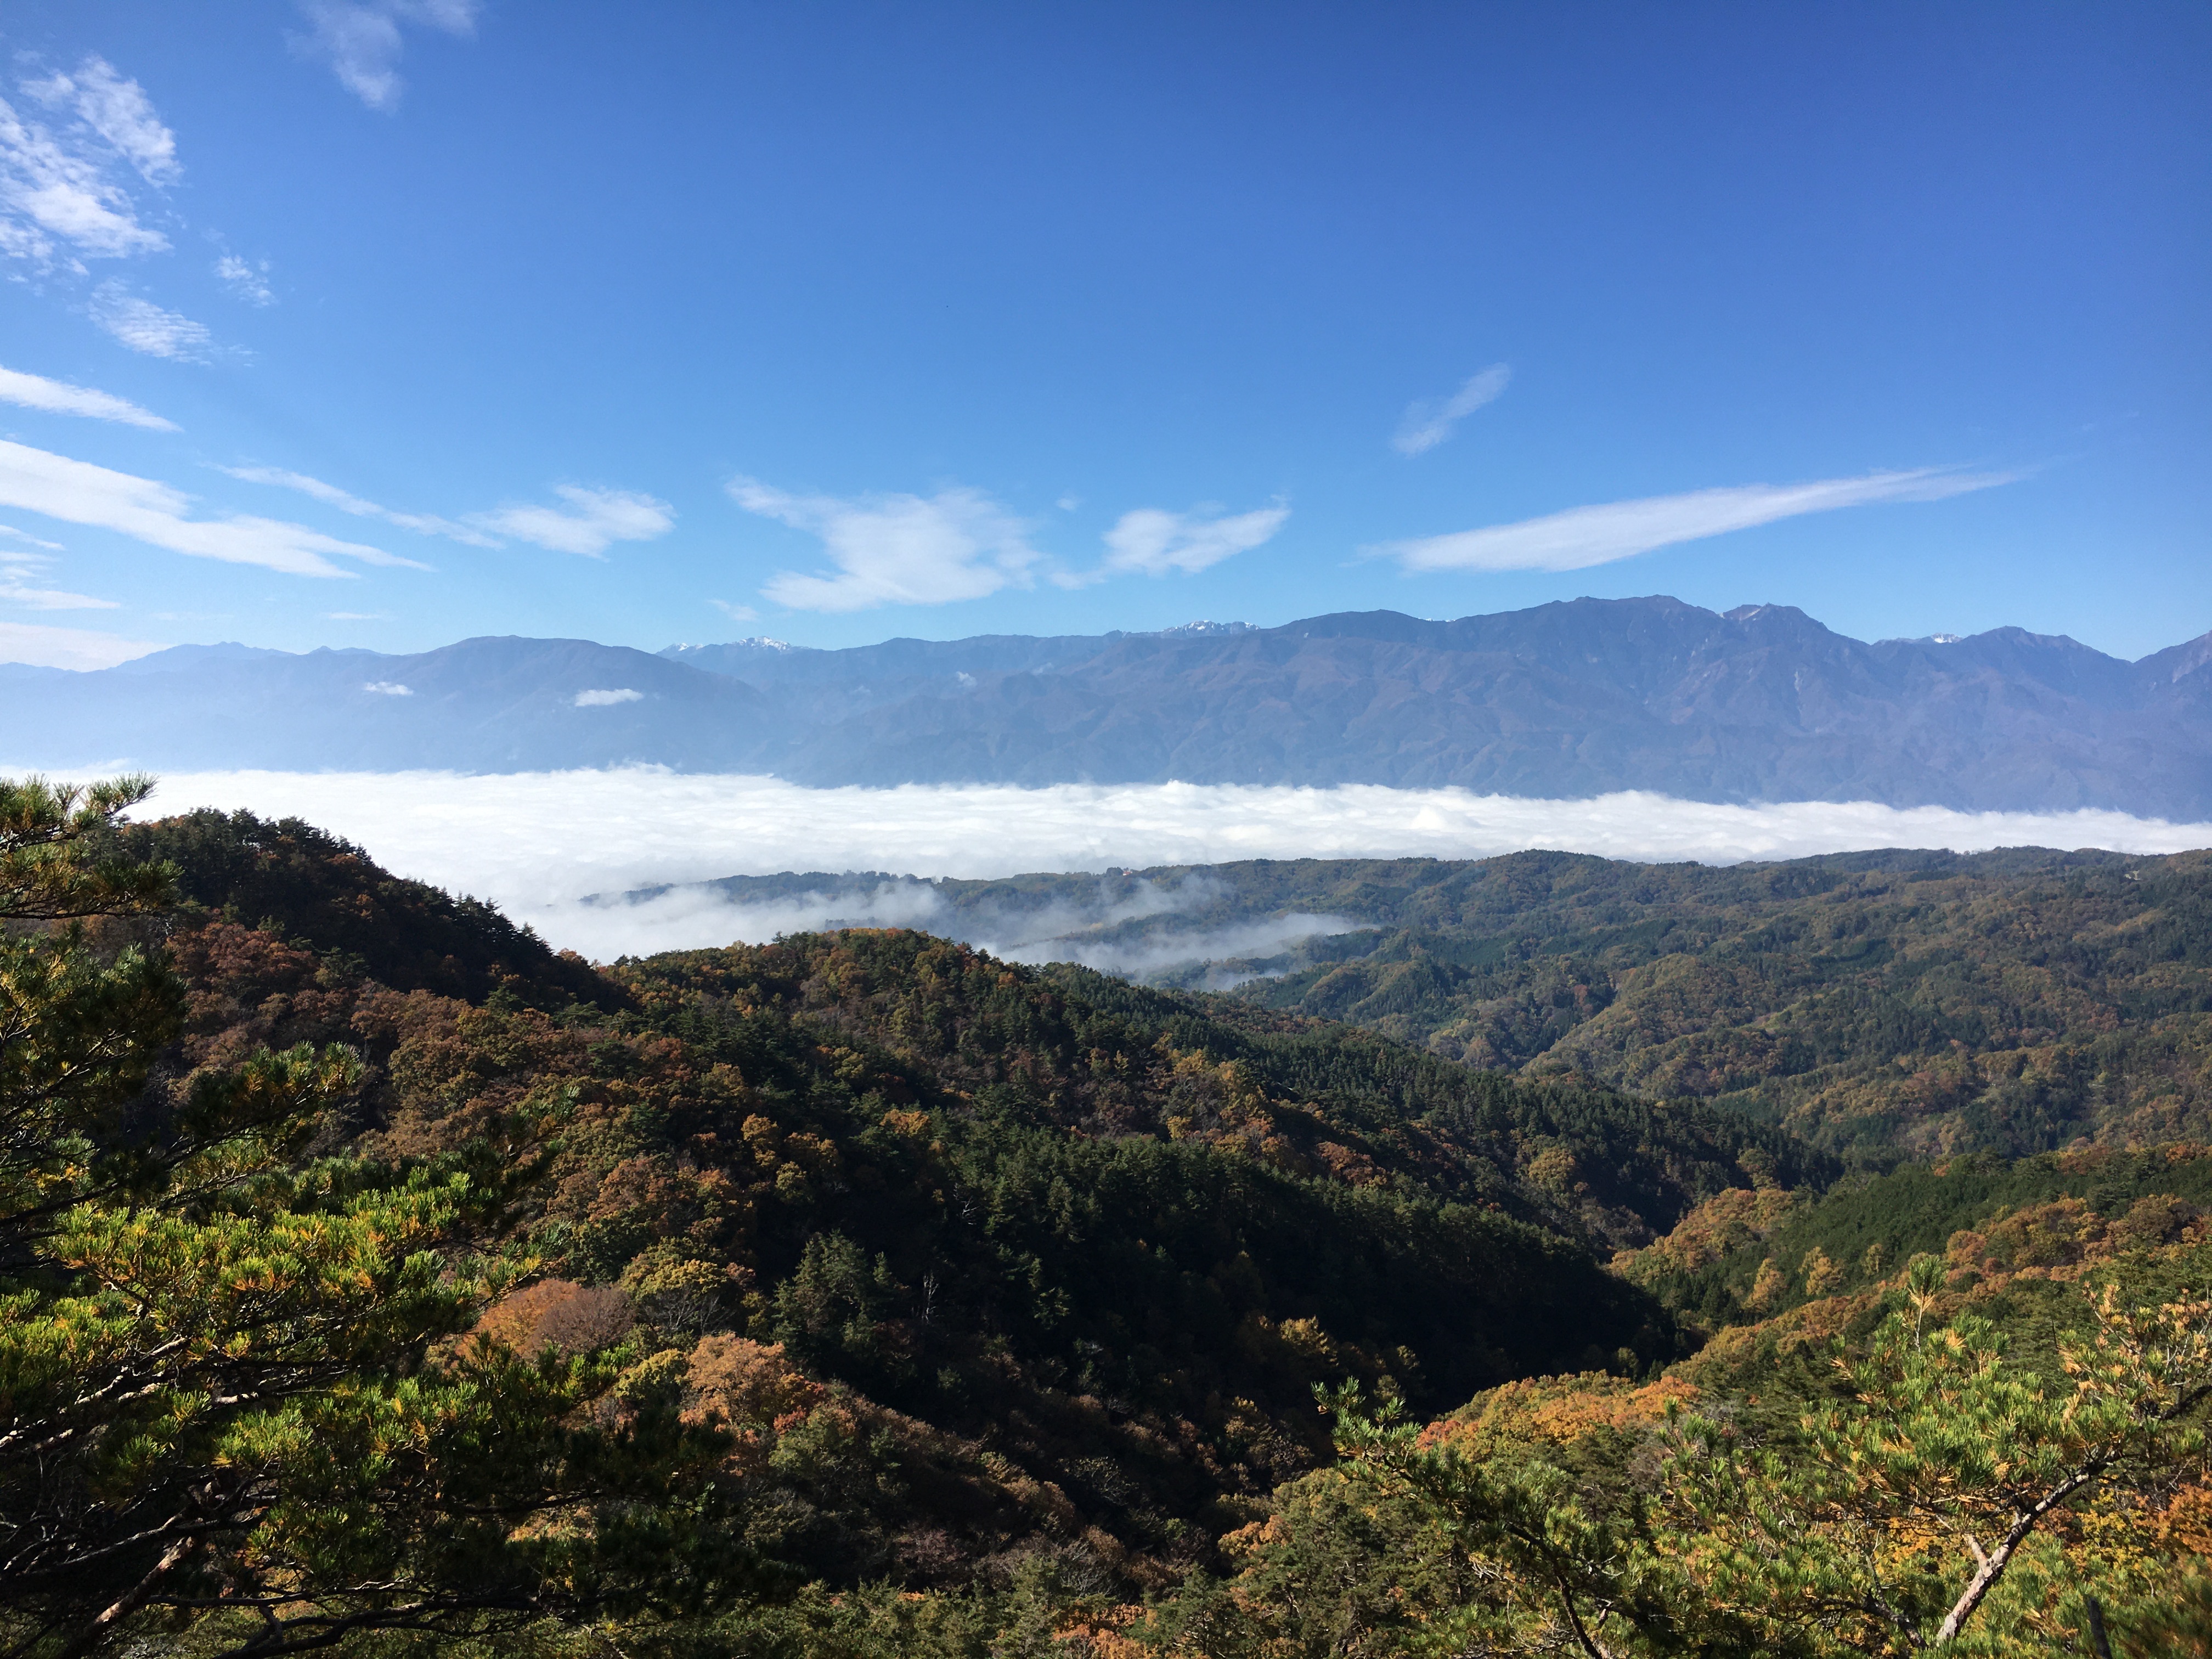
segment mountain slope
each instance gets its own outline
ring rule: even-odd
[[[1474,1072],[1347,1026],[1055,969],[1027,969],[913,932],[860,930],[625,963],[589,998],[522,1006],[513,975],[485,996],[397,989],[362,971],[372,953],[406,971],[428,939],[514,959],[530,941],[307,827],[204,817],[126,830],[124,851],[174,855],[199,904],[174,918],[168,940],[191,989],[184,1030],[131,1112],[154,1119],[257,1043],[345,1041],[365,1059],[363,1085],[303,1157],[349,1144],[395,1177],[543,1164],[545,1176],[484,1219],[537,1276],[486,1310],[468,1339],[422,1339],[409,1370],[430,1381],[503,1343],[547,1374],[588,1353],[605,1365],[595,1418],[656,1410],[718,1435],[705,1527],[742,1578],[702,1584],[681,1534],[641,1528],[625,1552],[670,1592],[574,1639],[635,1651],[885,1654],[1389,1651],[1477,1627],[1553,1651],[1553,1581],[1498,1553],[1486,1517],[1526,1495],[1576,1498],[1563,1546],[1609,1573],[1625,1538],[1691,1564],[1723,1516],[1657,1507],[1680,1476],[1677,1407],[1720,1419],[1766,1455],[1737,1510],[1821,1528],[1833,1510],[1766,1502],[1829,1456],[1800,1423],[1863,1385],[1836,1372],[1831,1339],[1859,1353],[1892,1310],[1918,1335],[1996,1320],[2035,1418],[2004,1446],[2068,1448],[2058,1344],[2094,1334],[2095,1285],[2116,1280],[2122,1309],[2202,1297],[2212,1164],[2202,1146],[2078,1150],[2020,1164],[1973,1158],[1827,1187],[1833,1165],[1733,1111]],[[2180,1436],[2131,1483],[2100,1490],[1988,1603],[1996,1649],[2045,1644],[2082,1584],[2095,1587],[2122,1637],[2151,1629],[2160,1595],[2203,1557],[2211,1506],[2200,1447]],[[1423,884],[1418,866],[1336,867],[1337,891],[1468,920],[1528,915],[1678,944],[1718,917],[1635,915],[1680,873],[1540,857]],[[2188,897],[2145,860],[2013,853],[1982,861],[2007,878],[2084,874],[2068,933],[2043,942],[2189,964]],[[1957,860],[1899,854],[1787,869],[1706,872],[1739,906],[1819,902],[1911,929],[1912,876],[1955,881]],[[1474,1459],[1470,1508],[1441,1515],[1367,1454],[1399,1443],[1346,1429],[1335,1462],[1313,1388],[1350,1382],[1405,1396],[1420,1438]],[[1966,1574],[1981,1546],[1937,1539],[1923,1506],[1844,1512],[1838,1547],[1863,1557],[1871,1512],[1883,1556]],[[1706,1612],[1705,1581],[1645,1580],[1658,1652]],[[1900,1281],[1900,1258],[1926,1248],[1946,1271]],[[2033,939],[2036,905],[1980,918]],[[1976,1435],[1968,1500],[1998,1480]],[[571,1632],[537,1625],[514,1639],[566,1651]],[[1787,944],[1790,914],[1767,909],[1765,943]],[[1850,874],[1893,878],[1902,891],[1850,891]],[[1254,866],[1291,886],[1316,866]],[[240,924],[270,902],[282,927]],[[1595,1240],[1631,1243],[1601,1267]]]
[[[171,652],[102,672],[40,678],[9,694],[21,725],[14,741],[40,745],[40,760],[78,766],[89,756],[166,769],[539,770],[651,761],[692,770],[753,770],[780,726],[765,698],[742,682],[685,667],[649,653],[585,641],[483,637],[411,656],[323,649],[301,656]]]
[[[2076,644],[2007,629],[1951,644],[1850,641],[1786,606],[1747,607],[1723,617],[1667,599],[1584,600],[1443,624],[1383,612],[1328,617],[1229,637],[1135,635],[1106,642],[1088,661],[1050,673],[981,674],[861,711],[817,733],[789,771],[805,782],[1000,780],[1031,785],[1070,780],[1327,784],[1366,782],[1570,798],[1637,787],[1707,800],[1866,799],[1984,810],[2105,806],[2185,817],[2212,811],[2212,675],[2137,671]]]
[[[643,761],[682,769],[772,772],[809,784],[1145,782],[1437,785],[1565,799],[1638,788],[1708,801],[1863,799],[1978,810],[2106,808],[2190,820],[2212,818],[2212,635],[2128,665],[2069,641],[2004,629],[1960,641],[1853,641],[1786,606],[1747,606],[1723,615],[1660,598],[1565,603],[1443,623],[1383,611],[1321,617],[1271,629],[1210,624],[1155,634],[891,642],[834,652],[754,641],[646,653],[575,641],[477,640],[410,657],[325,651],[294,658],[195,648],[96,673],[9,675],[20,761],[57,766],[121,756],[158,767],[439,767],[496,772]]]
[[[173,1099],[198,1070],[262,1044],[343,1041],[363,1054],[368,1077],[342,1127],[373,1157],[550,1162],[507,1234],[547,1277],[488,1313],[483,1330],[532,1352],[626,1342],[637,1364],[625,1389],[677,1389],[736,1432],[727,1471],[765,1584],[1004,1585],[1025,1559],[1057,1559],[1121,1592],[1169,1586],[1194,1565],[1220,1565],[1214,1539],[1258,1513],[1270,1489],[1328,1457],[1314,1383],[1385,1378],[1429,1409],[1510,1377],[1577,1367],[1636,1370],[1686,1352],[1683,1333],[1649,1292],[1603,1270],[1614,1248],[1647,1243],[1717,1194],[1761,1178],[1817,1183],[1833,1164],[1739,1115],[1478,1074],[1358,1030],[1063,970],[1023,969],[927,934],[868,929],[626,963],[607,977],[538,959],[539,979],[597,979],[550,1011],[523,1006],[514,974],[486,995],[398,988],[364,970],[371,959],[417,965],[416,939],[459,929],[513,955],[529,942],[306,827],[191,818],[131,830],[130,851],[174,857],[201,906],[179,917],[169,944],[191,988],[190,1024],[152,1086]],[[282,927],[240,923],[273,897]]]
[[[1483,860],[1303,860],[924,884],[879,875],[733,878],[691,890],[729,902],[731,932],[896,916],[1029,962],[1074,961],[1168,984],[1214,988],[1284,1013],[1358,1024],[1444,1057],[1533,1078],[1577,1075],[1644,1096],[1723,1101],[1865,1164],[1972,1151],[2033,1154],[2085,1137],[2121,1145],[2212,1133],[2212,854],[2153,857],[2017,848],[1976,855],[1892,850],[1721,868],[1534,852]]]
[[[617,1006],[619,992],[574,952],[556,952],[527,927],[517,927],[491,904],[395,877],[375,864],[363,849],[295,818],[271,822],[242,811],[227,814],[204,809],[122,828],[100,850],[133,863],[167,862],[177,868],[184,916],[244,923],[311,951],[343,972],[358,973],[400,991],[424,990],[477,1000],[493,994],[552,1011],[580,1001]]]
[[[2087,1136],[2122,1145],[2208,1134],[2212,1111],[2212,854],[2152,859],[2016,849],[1972,857],[1936,853],[1849,855],[1730,870],[1626,865],[1540,853],[1470,865],[1320,866],[1276,902],[1390,917],[1387,933],[1332,944],[1346,959],[1246,986],[1243,994],[1270,1006],[1362,1023],[1480,1066],[1510,1065],[1529,1075],[1577,1073],[1635,1091],[1727,1101],[1864,1161],[1974,1150],[2032,1154]]]

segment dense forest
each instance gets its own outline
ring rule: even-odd
[[[935,929],[1018,948],[1026,960],[1056,951],[1176,988],[1226,988],[1270,1009],[1360,1024],[1453,1060],[1537,1079],[1574,1075],[1638,1094],[1715,1099],[1790,1128],[1859,1169],[1972,1151],[2027,1157],[2087,1136],[2115,1143],[2212,1135],[2212,854],[2154,857],[2019,848],[1976,854],[1891,850],[1737,866],[1650,865],[1541,851],[1473,861],[1353,860],[1277,860],[906,884]],[[811,901],[822,914],[863,915],[890,875],[728,878],[702,889],[738,905]]]
[[[1737,866],[1644,866],[1570,854],[1532,853],[1474,863],[1325,861],[1213,866],[1206,872],[1234,908],[1340,913],[1382,925],[1312,945],[1329,959],[1249,984],[1243,994],[1266,1007],[1360,1024],[1450,1058],[1533,1077],[1577,1076],[1642,1095],[1707,1098],[1778,1123],[1861,1167],[1977,1151],[2017,1157],[2059,1149],[2081,1136],[2118,1144],[2212,1137],[2212,854],[2155,858],[2023,849],[1987,854],[1874,853]]]
[[[1795,967],[1852,938],[1864,973],[1981,927],[2006,964],[1923,969],[1965,1011],[1986,983],[2012,988],[1957,1063],[1978,1065],[2053,985],[2138,986],[2111,1038],[2183,1017],[2195,866],[2087,858],[1917,881],[1888,866],[1780,894],[1753,872],[1725,917],[1637,920],[1598,861],[1534,862],[1522,955],[1425,957],[1450,927],[1510,937],[1513,902],[1486,874],[1397,945],[1244,998],[1146,988],[1075,968],[1026,969],[921,933],[858,929],[592,967],[477,904],[388,876],[365,852],[305,824],[207,812],[126,823],[143,780],[82,792],[4,785],[0,842],[0,1642],[20,1655],[364,1653],[1138,1655],[1829,1653],[2207,1650],[2212,1590],[2187,1573],[2212,1545],[2203,1420],[2212,1376],[2212,1153],[2118,1108],[2056,1153],[1857,1157],[1888,1106],[1850,1118],[1652,1070],[1536,1065],[1632,998],[1636,961],[1760,962],[1741,942],[1778,915],[1767,983],[1827,995]],[[1563,941],[1607,975],[1608,1003],[1524,1055],[1438,1053],[1445,1024],[1401,1029],[1330,975],[1421,970],[1455,997]],[[2035,895],[2049,975],[2023,979],[1988,881]]]

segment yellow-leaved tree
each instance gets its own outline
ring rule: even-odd
[[[1462,1553],[1482,1596],[1425,1614],[1429,1636],[1456,1629],[1483,1652],[1575,1652],[1593,1659],[1664,1654],[1806,1656],[2009,1653],[2028,1640],[2106,1656],[2212,1651],[2212,1589],[2185,1548],[2163,1542],[2163,1517],[2178,1494],[2203,1492],[2209,1476],[2205,1413],[2212,1401],[2212,1298],[2202,1288],[2132,1302],[2109,1282],[2092,1291],[2086,1334],[2060,1344],[2058,1375],[2047,1377],[2010,1363],[2005,1333],[1976,1313],[1936,1318],[1945,1268],[1932,1255],[1910,1263],[1899,1305],[1856,1350],[1836,1350],[1838,1396],[1808,1411],[1792,1431],[1753,1442],[1727,1412],[1668,1411],[1649,1478],[1600,1480],[1546,1443],[1456,1435],[1431,1436],[1347,1393],[1337,1398],[1339,1444],[1356,1477],[1410,1504]]]

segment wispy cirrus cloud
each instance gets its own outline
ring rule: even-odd
[[[615,542],[650,540],[672,529],[676,516],[671,504],[639,492],[561,484],[552,492],[566,504],[564,508],[520,504],[470,516],[469,522],[485,530],[555,550],[598,558]]]
[[[87,55],[76,69],[20,81],[21,106],[0,98],[0,256],[23,262],[42,273],[87,277],[88,259],[128,259],[167,252],[173,244],[158,221],[181,223],[160,197],[184,174],[173,132],[163,123],[143,88],[98,55]],[[94,290],[84,309],[96,325],[132,350],[177,362],[206,362],[214,341],[206,325],[133,293],[127,283],[111,278]]]
[[[526,503],[468,515],[466,521],[392,509],[314,477],[282,468],[249,465],[217,469],[240,481],[290,489],[354,516],[373,518],[420,534],[436,536],[479,548],[500,548],[501,535],[560,551],[599,557],[614,542],[655,538],[672,528],[675,514],[670,504],[639,492],[558,485],[553,493],[565,503],[562,508]]]
[[[0,603],[34,611],[68,611],[119,609],[118,602],[67,591],[36,586],[19,578],[10,566],[0,563]]]
[[[441,537],[471,546],[491,548],[501,545],[496,539],[461,523],[435,515],[410,514],[391,509],[313,477],[285,469],[253,465],[219,467],[227,475],[240,481],[291,489],[355,516],[374,518],[418,533]]]
[[[95,137],[149,184],[167,186],[182,177],[173,133],[163,124],[140,84],[118,74],[102,57],[88,54],[74,73],[61,73],[22,83],[23,91],[46,106],[74,117],[77,131]]]
[[[40,587],[10,579],[4,568],[0,568],[0,602],[34,611],[46,611],[120,609],[118,602],[63,590]]]
[[[174,423],[122,398],[103,392],[0,367],[0,401],[40,410],[101,419],[155,430],[176,431]]]
[[[266,307],[276,303],[276,295],[269,282],[270,262],[264,259],[256,263],[227,252],[219,257],[214,267],[214,274],[235,296],[257,307]]]
[[[56,562],[49,553],[59,551],[58,545],[10,531],[11,538],[28,546],[0,542],[0,603],[37,611],[53,611],[120,608],[115,601],[38,585]],[[49,551],[29,551],[31,546]]]
[[[0,98],[0,252],[43,269],[58,267],[82,271],[85,258],[123,258],[161,252],[171,246],[164,233],[143,222],[133,181],[159,189],[181,176],[173,138],[137,82],[118,74],[101,57],[88,56],[75,71],[21,82],[23,96],[48,112],[43,119]]]
[[[296,52],[329,64],[341,84],[372,109],[386,112],[396,109],[404,86],[397,70],[405,47],[402,25],[425,27],[462,39],[472,35],[480,7],[479,0],[298,0],[298,9],[310,25],[307,33],[288,36]]]
[[[1127,511],[1103,537],[1109,551],[1100,574],[1130,574],[1164,575],[1174,570],[1193,574],[1237,554],[1256,548],[1273,538],[1290,517],[1290,508],[1277,507],[1226,516],[1209,507],[1182,514],[1152,507]]]
[[[212,343],[212,334],[205,325],[131,293],[122,283],[112,281],[101,284],[93,295],[89,313],[94,323],[116,340],[134,351],[173,361],[206,362]]]
[[[374,547],[338,540],[295,523],[245,515],[208,519],[191,517],[192,498],[166,484],[15,443],[0,441],[0,505],[31,511],[65,522],[114,531],[154,546],[188,556],[254,565],[292,574],[332,578],[352,574],[330,562],[334,555],[372,564],[422,568],[419,564]]]
[[[1408,571],[1573,570],[1624,559],[1656,549],[1807,514],[1875,503],[1936,501],[2013,482],[2022,474],[1926,468],[1778,486],[1761,484],[1723,488],[1579,507],[1514,523],[1378,545],[1367,551],[1395,558]]]
[[[743,477],[728,484],[729,494],[746,510],[820,538],[833,574],[778,573],[761,590],[769,600],[793,609],[843,613],[890,604],[932,605],[984,597],[1012,585],[1028,586],[1040,555],[1028,544],[1030,525],[990,497],[973,489],[953,487],[928,498],[899,493],[854,498],[794,495]]]
[[[1392,446],[1408,457],[1421,454],[1443,442],[1462,419],[1500,397],[1510,383],[1510,365],[1498,362],[1470,377],[1449,398],[1416,400],[1407,408]]]

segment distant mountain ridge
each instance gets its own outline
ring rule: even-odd
[[[682,770],[770,772],[807,785],[1094,781],[1460,787],[1490,793],[1574,799],[1632,788],[1709,801],[1860,799],[1975,810],[2109,808],[2175,819],[2212,818],[2212,633],[2130,664],[2069,639],[2004,628],[1966,638],[1860,641],[1834,633],[1793,606],[1751,605],[1721,614],[1664,598],[1559,602],[1516,612],[1431,622],[1387,611],[1328,615],[1273,628],[1206,623],[1160,633],[894,641],[835,651],[758,639],[647,653],[577,641],[477,639],[413,656],[324,650],[295,656],[191,647],[95,673],[15,669],[7,678],[11,763],[74,764],[120,756],[156,768],[446,769],[488,773],[648,762]]]

